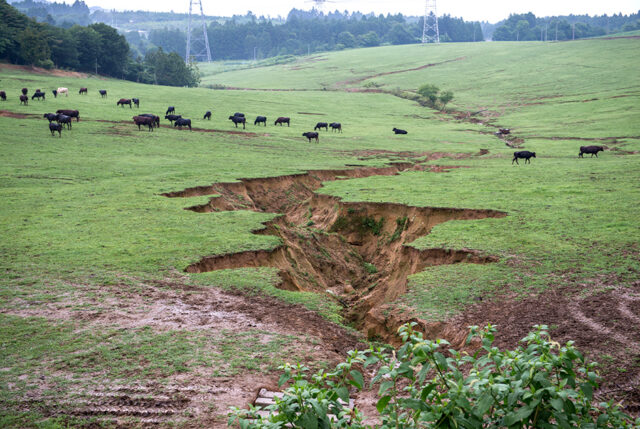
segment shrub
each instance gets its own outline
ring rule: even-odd
[[[594,363],[588,363],[570,341],[563,346],[549,338],[546,325],[538,326],[521,341],[523,345],[513,350],[502,351],[493,345],[495,329],[490,325],[482,329],[472,327],[467,342],[478,337],[482,346],[473,356],[453,350],[441,351],[448,343],[443,340],[429,341],[414,329],[414,323],[402,326],[399,331],[403,344],[398,351],[372,346],[368,352],[350,351],[346,360],[330,372],[319,371],[308,380],[305,376],[307,367],[284,365],[280,386],[292,379],[292,384],[284,392],[284,397],[268,408],[270,415],[261,419],[254,408],[247,410],[233,409],[228,423],[237,423],[243,428],[277,428],[290,424],[294,427],[312,428],[364,428],[362,414],[356,409],[350,410],[343,405],[348,399],[350,386],[361,390],[364,384],[362,373],[354,367],[376,365],[377,369],[371,383],[379,386],[377,407],[381,420],[380,429],[401,428],[594,428],[630,428],[640,426],[640,418],[634,422],[611,402],[593,403],[593,392],[598,386]],[[336,415],[335,421],[330,421],[328,414]]]

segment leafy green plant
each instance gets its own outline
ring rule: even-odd
[[[363,265],[365,269],[369,274],[374,274],[378,272],[377,267],[373,264],[366,262],[364,262]]]
[[[348,401],[348,385],[361,389],[364,382],[360,372],[352,369],[354,364],[377,365],[377,372],[370,383],[379,385],[377,406],[381,420],[380,428],[584,428],[630,428],[640,424],[640,418],[634,422],[611,402],[594,403],[593,392],[598,386],[594,363],[588,363],[571,341],[563,346],[551,340],[545,325],[539,325],[522,340],[522,345],[513,350],[502,351],[493,345],[496,329],[490,325],[482,329],[472,327],[466,343],[477,337],[482,346],[472,355],[452,350],[442,351],[449,344],[446,340],[426,341],[413,323],[404,325],[398,330],[404,344],[397,352],[381,347],[373,347],[367,352],[350,351],[346,361],[338,365],[335,371],[327,373],[320,371],[308,382],[304,377],[305,367],[284,365],[280,385],[293,378],[293,384],[285,390],[284,397],[268,409],[271,413],[268,417],[259,418],[255,409],[233,411],[230,423],[238,422],[242,428],[281,427],[289,422],[295,427],[340,427],[363,428],[362,416],[358,410],[347,411],[339,400]],[[337,417],[329,423],[328,412]]]

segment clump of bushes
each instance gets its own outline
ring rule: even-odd
[[[402,326],[398,331],[404,344],[396,351],[388,347],[373,346],[367,351],[350,351],[345,361],[331,371],[321,370],[308,378],[308,368],[300,364],[281,366],[280,386],[290,383],[283,396],[266,409],[271,413],[266,417],[260,417],[256,409],[242,410],[234,407],[228,424],[236,424],[243,428],[272,428],[289,426],[304,428],[363,428],[364,417],[357,408],[349,409],[345,405],[349,400],[349,389],[362,389],[365,384],[363,375],[357,368],[373,366],[376,370],[370,384],[378,386],[377,410],[380,414],[380,429],[409,428],[627,428],[638,427],[640,420],[633,421],[611,401],[596,403],[592,392],[599,386],[594,363],[588,363],[572,342],[562,345],[551,340],[546,325],[537,326],[521,341],[522,345],[512,350],[503,351],[493,345],[495,328],[490,325],[482,329],[472,327],[467,342],[477,337],[482,346],[473,356],[454,350],[443,351],[450,344],[444,340],[428,341],[415,328],[415,323]]]
[[[426,104],[430,107],[434,108],[438,108],[443,111],[446,107],[446,106],[454,97],[453,91],[444,91],[440,92],[440,90],[437,86],[429,84],[425,84],[418,88],[417,92],[423,99]]]

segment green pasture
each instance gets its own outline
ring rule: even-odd
[[[474,298],[506,292],[531,293],[564,284],[628,285],[640,277],[638,214],[640,195],[640,63],[638,39],[596,39],[561,43],[489,43],[385,47],[338,52],[302,58],[293,63],[219,73],[226,65],[202,66],[203,82],[258,90],[221,90],[160,87],[107,79],[46,76],[0,67],[0,89],[8,93],[8,100],[0,103],[0,198],[0,322],[5,328],[0,338],[0,401],[10,405],[35,387],[40,374],[71,372],[71,380],[91,380],[90,362],[103,379],[167,378],[177,373],[216,367],[216,374],[229,376],[241,370],[269,371],[296,338],[249,330],[204,338],[198,333],[177,331],[170,335],[147,328],[123,333],[115,327],[97,331],[81,320],[56,320],[19,316],[20,311],[55,304],[74,309],[88,296],[116,299],[120,290],[135,294],[144,282],[175,281],[269,295],[314,309],[333,321],[342,321],[337,305],[322,295],[277,290],[275,269],[246,269],[187,275],[182,270],[203,256],[276,247],[278,239],[250,233],[275,215],[243,211],[200,214],[182,209],[206,201],[206,197],[166,199],[160,193],[250,177],[268,177],[348,165],[379,166],[405,158],[392,152],[447,153],[435,164],[464,166],[444,173],[414,171],[391,176],[329,182],[320,191],[351,201],[382,201],[424,206],[503,210],[507,218],[446,222],[412,244],[417,247],[471,248],[500,257],[499,263],[484,265],[462,264],[430,268],[411,277],[409,291],[397,304],[412,306],[420,317],[436,320],[461,310]],[[454,91],[453,109],[480,113],[473,117],[490,126],[457,119],[387,93],[345,92],[344,87],[362,88],[368,81],[348,82],[386,72],[410,69],[433,63],[437,66],[371,78],[380,88],[412,90],[427,82]],[[136,112],[163,115],[169,104],[203,132],[163,128],[140,132],[130,121]],[[79,109],[81,120],[59,138],[51,136],[42,114],[64,108]],[[511,165],[513,149],[493,135],[496,126],[508,127],[524,141],[523,148],[538,153],[529,165]],[[343,134],[321,132],[320,144],[310,144],[300,135],[320,121],[343,123]],[[21,87],[45,89],[48,100],[19,106],[18,95]],[[603,144],[609,148],[597,158],[577,158],[580,145]],[[259,356],[251,354],[250,333],[266,337],[268,345]],[[227,117],[237,111],[247,114],[247,130],[236,129]],[[115,107],[120,98],[140,97],[141,109]],[[273,127],[277,116],[291,116],[291,127]],[[50,89],[67,86],[71,94],[53,99]],[[75,382],[66,378],[52,384],[63,393]],[[252,125],[256,115],[268,116],[267,128]],[[15,424],[13,404],[0,420]],[[394,136],[393,126],[410,130],[407,136]],[[97,89],[108,89],[108,99],[99,98]],[[206,110],[213,111],[212,121],[201,120]],[[89,87],[88,96],[78,96],[79,87]],[[55,343],[64,345],[54,353],[49,351]],[[229,340],[239,344],[229,352]],[[119,362],[107,369],[105,361]],[[155,341],[168,345],[158,350]],[[461,160],[458,153],[473,155]]]

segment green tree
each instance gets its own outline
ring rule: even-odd
[[[357,42],[355,36],[354,38],[353,34],[347,31],[342,31],[344,32],[339,33],[336,40],[337,42],[347,48],[353,48],[357,46]]]
[[[374,31],[370,31],[358,37],[359,41],[360,44],[365,47],[372,47],[379,46],[380,44],[380,40],[376,32]]]
[[[421,96],[429,100],[432,104],[435,104],[438,98],[438,94],[440,90],[437,86],[429,84],[423,84],[417,91]]]
[[[99,49],[97,58],[98,64],[98,69],[101,74],[117,77],[122,77],[129,53],[129,46],[124,36],[120,35],[114,28],[102,23],[98,23],[87,26],[99,35]]]
[[[388,34],[388,38],[393,45],[397,45],[413,43],[415,42],[415,38],[409,33],[406,27],[402,23],[396,22],[391,28]]]
[[[181,86],[185,86],[194,87],[198,85],[200,78],[197,68],[193,65],[187,65],[182,57],[175,53],[165,53],[161,48],[156,49],[148,52],[145,57],[145,65],[150,75],[154,76],[155,83],[160,85]]]
[[[100,34],[93,29],[92,28],[75,25],[68,30],[76,44],[78,53],[78,70],[90,72],[95,71],[101,48]]]
[[[50,60],[50,56],[51,52],[49,46],[46,41],[45,34],[35,25],[31,25],[27,27],[19,34],[17,39],[20,46],[20,55],[25,63],[33,65],[42,65],[46,60]]]
[[[438,98],[438,100],[441,104],[442,105],[442,109],[444,110],[446,106],[454,97],[454,95],[452,91],[446,90],[448,91],[443,91]]]

